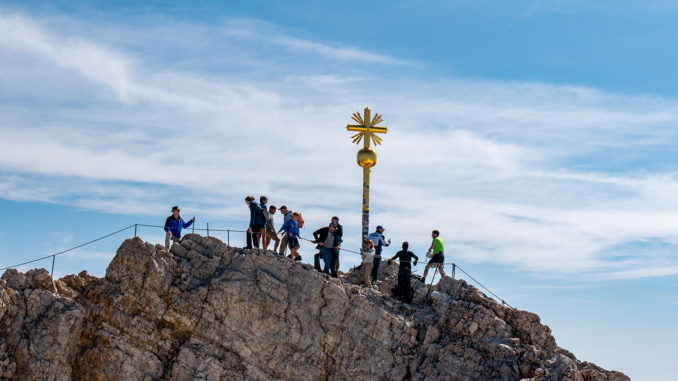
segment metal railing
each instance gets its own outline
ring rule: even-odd
[[[38,258],[17,264],[0,268],[0,271],[3,271],[47,259],[52,258],[52,261],[50,274],[55,292],[58,293],[53,277],[56,257],[57,256],[70,252],[77,249],[94,243],[118,234],[127,230],[134,229],[134,237],[138,237],[138,228],[142,227],[159,228],[164,230],[165,226],[161,225],[145,224],[135,223],[100,237],[61,251]],[[227,245],[231,246],[231,233],[248,233],[247,230],[225,229],[211,228],[207,222],[206,228],[196,228],[194,223],[191,227],[191,232],[200,231],[206,231],[206,236],[210,237],[210,232],[215,232],[226,233],[226,241]],[[457,265],[455,262],[442,264],[452,266],[452,278],[455,278],[456,269],[458,269],[504,305],[514,308],[507,303],[474,277]],[[346,252],[354,254],[361,255],[360,251],[357,251],[341,248],[341,252]],[[311,243],[315,243],[315,241],[301,237],[298,238]],[[435,278],[435,271],[433,276]]]

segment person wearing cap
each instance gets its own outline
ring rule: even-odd
[[[440,232],[437,230],[433,230],[431,235],[433,239],[431,245],[428,250],[427,254],[431,253],[431,258],[425,268],[421,281],[425,283],[426,277],[430,268],[437,268],[441,275],[441,277],[445,277],[444,266],[444,248],[442,239],[439,238]]]
[[[403,242],[402,246],[402,250],[396,253],[392,260],[399,259],[398,283],[396,287],[396,298],[410,304],[412,300],[410,277],[411,279],[411,268],[412,264],[410,262],[413,257],[414,259],[414,265],[417,266],[418,258],[415,254],[408,250],[409,246],[409,242]]]
[[[191,226],[195,221],[195,216],[189,222],[185,222],[180,216],[180,208],[177,206],[172,206],[172,214],[167,218],[164,226],[164,230],[166,231],[165,243],[165,247],[169,250],[170,246],[170,240],[174,242],[179,242],[181,237],[181,232],[182,228],[186,228]]]
[[[382,250],[384,246],[389,246],[391,242],[391,239],[386,240],[383,234],[384,230],[383,226],[379,225],[376,229],[376,231],[368,235],[368,239],[374,243],[375,251],[374,263],[372,271],[372,281],[376,283],[378,279],[379,269],[381,261],[381,256]]]
[[[324,227],[317,230],[313,233],[315,240],[314,242],[317,243],[320,250],[320,255],[323,260],[324,264],[323,272],[331,276],[331,266],[334,252],[340,250],[341,237],[337,235],[337,224],[331,222],[328,227]]]
[[[279,210],[282,215],[284,216],[283,223],[277,233],[283,232],[283,226],[290,220],[292,220],[293,214],[292,210],[288,210],[287,205],[282,205]],[[279,254],[283,256],[286,254],[286,250],[288,246],[288,235],[283,233],[279,247]]]

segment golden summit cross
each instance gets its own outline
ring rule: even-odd
[[[383,121],[382,115],[376,113],[374,117],[370,120],[371,112],[369,108],[364,108],[364,118],[357,112],[353,114],[352,119],[359,124],[355,125],[351,124],[347,125],[347,130],[352,131],[360,131],[351,137],[353,139],[353,143],[359,144],[364,137],[364,148],[370,148],[370,139],[376,145],[380,145],[383,139],[375,134],[378,133],[385,133],[389,130],[384,126],[376,126]]]
[[[352,119],[359,124],[351,124],[347,125],[347,130],[352,131],[357,131],[358,133],[352,136],[353,143],[359,144],[362,139],[365,147],[357,153],[357,164],[363,168],[363,180],[362,233],[362,246],[364,246],[368,236],[369,228],[369,205],[370,175],[371,169],[376,163],[377,156],[375,151],[370,148],[370,140],[375,146],[381,144],[382,138],[377,135],[379,133],[385,133],[389,130],[384,126],[377,126],[383,121],[381,115],[377,113],[372,118],[370,108],[364,108],[364,117],[359,114],[359,112],[353,113]]]

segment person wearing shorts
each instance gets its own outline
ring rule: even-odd
[[[274,216],[277,209],[276,206],[271,205],[268,209],[268,213],[266,225],[266,242],[265,246],[266,248],[271,241],[275,241],[275,243],[273,251],[277,252],[280,243],[280,239],[277,235],[274,225]]]
[[[437,268],[441,275],[441,276],[445,276],[443,265],[444,261],[444,248],[442,238],[441,240],[439,236],[440,234],[438,230],[432,230],[432,236],[433,240],[429,250],[432,254],[432,256],[425,268],[422,279],[422,282],[425,282],[426,277],[430,268]]]
[[[297,221],[302,217],[298,212],[293,212],[292,219],[287,221],[282,227],[286,234],[288,242],[289,247],[291,251],[289,258],[297,261],[301,260],[301,256],[297,253],[300,246],[298,238],[299,238],[299,229]]]

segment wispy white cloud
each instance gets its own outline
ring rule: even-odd
[[[300,68],[288,63],[259,61],[256,74],[238,69],[235,73],[206,71],[200,66],[149,65],[140,55],[131,53],[125,45],[111,45],[87,36],[63,34],[24,15],[0,15],[0,50],[5,52],[3,80],[15,87],[0,91],[0,97],[18,99],[0,112],[0,132],[5,152],[0,158],[0,192],[7,199],[61,202],[86,208],[132,214],[159,215],[178,199],[189,201],[191,215],[239,221],[245,214],[242,198],[255,190],[305,213],[309,226],[324,224],[329,215],[340,214],[349,234],[347,246],[355,246],[359,223],[360,172],[353,160],[357,148],[350,144],[345,127],[351,113],[367,105],[384,114],[389,130],[373,173],[372,222],[388,226],[388,234],[422,249],[432,228],[443,230],[452,259],[470,262],[508,264],[544,276],[570,276],[577,271],[592,279],[666,276],[677,273],[678,260],[649,246],[621,261],[605,254],[612,246],[656,236],[668,242],[678,241],[673,225],[678,217],[678,203],[673,199],[678,183],[675,171],[660,165],[674,154],[663,147],[677,141],[678,103],[672,99],[612,94],[589,88],[532,83],[447,79],[426,83],[383,77],[377,68],[360,76],[335,66],[323,71],[326,57],[398,65],[400,61],[353,48],[292,37],[279,32],[265,34],[240,21],[228,24],[223,34],[238,39],[266,39],[291,58],[306,51],[320,56]],[[184,25],[173,33],[199,36],[208,48],[211,35]],[[242,48],[236,57],[246,62],[262,54]],[[40,67],[40,81],[24,70],[26,63]],[[218,51],[208,50],[201,53],[222,63]],[[649,253],[657,254],[650,263],[638,260]]]

